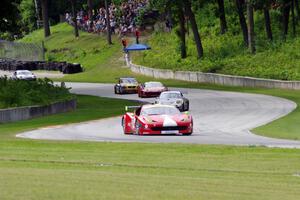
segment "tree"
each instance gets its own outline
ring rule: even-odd
[[[44,32],[44,36],[47,37],[51,35],[49,21],[49,17],[48,8],[49,10],[48,0],[41,0],[42,10],[43,22]]]
[[[21,19],[22,25],[22,30],[26,32],[33,31],[36,26],[36,18],[34,2],[31,0],[22,0],[18,8],[20,12]]]
[[[92,0],[87,0],[88,15],[89,19],[92,20],[93,14],[92,8],[93,8]]]
[[[251,1],[252,0],[247,0],[247,10],[248,26],[248,46],[251,53],[254,54],[256,50],[255,47],[255,41],[254,24],[254,10],[253,5]]]
[[[109,9],[108,0],[105,0],[106,17],[106,21],[107,37],[107,41],[110,46],[112,43],[111,33],[110,20],[110,14]]]
[[[236,4],[237,10],[239,17],[240,24],[243,34],[244,42],[247,47],[248,45],[248,30],[246,20],[244,14],[244,1],[242,0],[236,0]]]
[[[170,18],[172,12],[173,14],[173,15],[178,21],[179,28],[174,30],[176,30],[177,37],[178,36],[179,37],[180,45],[180,50],[181,58],[184,59],[187,57],[186,46],[186,34],[185,21],[183,0],[152,0],[151,2],[150,0],[151,7],[158,10],[163,13],[169,12],[169,16]]]
[[[185,10],[187,15],[189,18],[191,25],[197,50],[198,56],[199,59],[203,57],[204,55],[202,43],[201,38],[199,33],[197,24],[194,13],[193,13],[190,0],[185,0],[184,3]]]
[[[297,13],[298,23],[300,20],[300,9],[299,0],[295,0],[295,8]]]
[[[92,28],[93,24],[93,12],[92,8],[93,8],[92,0],[87,0],[88,13],[88,17],[90,21],[90,27],[88,28]]]
[[[13,36],[20,33],[19,20],[19,15],[17,6],[20,2],[20,0],[1,0],[0,7],[0,37],[3,39],[7,39],[11,40],[14,38]]]
[[[271,22],[269,10],[269,7],[268,6],[264,6],[263,11],[264,11],[265,25],[266,32],[267,36],[268,39],[272,41],[273,39],[273,35],[272,31]]]
[[[75,8],[76,10],[76,0],[70,0],[71,3],[72,13],[73,20],[72,20],[74,23],[74,34],[77,39],[79,36],[79,34],[77,22],[77,17],[75,16],[77,16],[76,12]]]
[[[219,10],[218,14],[219,12],[220,26],[220,30],[221,34],[225,34],[225,33],[227,30],[227,24],[226,17],[225,13],[224,0],[217,0]]]
[[[285,39],[288,33],[289,24],[289,20],[291,7],[290,1],[286,2],[284,2],[282,6],[282,20],[283,34],[283,38]]]
[[[178,33],[180,40],[180,44],[181,58],[183,59],[187,57],[186,46],[186,36],[185,21],[183,7],[182,9],[181,3],[178,3],[178,11],[179,27],[179,33]]]
[[[293,31],[293,35],[296,36],[296,24],[295,9],[295,0],[292,0],[291,4],[292,16],[292,23]]]

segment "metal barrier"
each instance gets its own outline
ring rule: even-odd
[[[0,58],[5,59],[10,59],[26,61],[43,61],[45,60],[44,55],[44,48],[43,43],[38,44],[36,43],[29,43],[13,42],[2,40],[0,40]]]

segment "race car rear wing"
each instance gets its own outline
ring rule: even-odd
[[[125,106],[125,111],[126,111],[130,110],[128,109],[135,110],[141,107],[142,106]]]

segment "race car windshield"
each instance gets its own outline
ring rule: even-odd
[[[22,72],[18,72],[18,75],[32,75],[32,73],[31,72],[23,71]]]
[[[180,114],[180,112],[177,108],[173,107],[154,107],[150,108],[146,108],[142,109],[141,114],[141,115],[145,116],[150,115],[175,115]]]
[[[138,82],[134,79],[121,79],[121,83],[134,84],[136,84]]]
[[[145,88],[158,87],[165,87],[159,82],[147,82],[149,83],[145,83]]]
[[[179,93],[163,93],[160,95],[160,99],[175,99],[182,98],[181,94]]]

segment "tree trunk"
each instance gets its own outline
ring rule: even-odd
[[[73,19],[74,25],[74,34],[77,39],[79,36],[79,34],[77,22],[77,17],[76,17],[77,15],[75,10],[76,4],[76,0],[71,0],[71,6]]]
[[[106,17],[106,21],[107,35],[107,41],[110,46],[112,43],[111,33],[110,20],[109,6],[107,1],[109,0],[105,0]]]
[[[227,30],[227,24],[226,17],[225,13],[224,0],[217,0],[219,9],[220,26],[220,28],[221,34],[225,34]]]
[[[188,16],[190,20],[191,26],[193,32],[194,38],[196,44],[198,56],[199,59],[203,57],[204,53],[200,35],[198,29],[197,22],[196,24],[195,16],[192,10],[190,0],[186,0],[185,2],[184,0],[185,9]]]
[[[185,25],[185,21],[184,14],[183,10],[181,6],[178,6],[178,15],[179,19],[180,33],[179,33],[181,45],[180,43],[181,57],[183,59],[187,57],[186,46],[186,37],[185,32],[186,34]]]
[[[247,10],[248,26],[248,37],[249,49],[252,54],[255,54],[256,49],[255,48],[255,39],[254,22],[254,11],[253,6],[251,2],[251,0],[247,0]]]
[[[297,14],[298,22],[300,21],[300,11],[299,0],[295,0],[295,6]]]
[[[243,8],[243,4],[244,4],[242,0],[236,0],[237,11],[239,16],[240,25],[243,33],[244,42],[247,47],[248,45],[248,32],[246,20],[244,14]]]
[[[270,17],[269,8],[265,7],[264,10],[265,25],[267,36],[268,39],[272,41],[273,39],[272,29],[271,25],[271,21]]]
[[[283,10],[283,38],[285,39],[288,33],[289,24],[289,20],[291,5],[289,4],[285,4]]]
[[[295,2],[296,1],[292,0],[291,8],[292,12],[292,22],[293,32],[293,36],[296,36],[296,24],[295,9]]]
[[[92,28],[93,24],[93,13],[92,9],[93,7],[92,0],[87,0],[88,12],[88,17],[90,21],[90,27],[88,28]]]
[[[88,14],[89,19],[92,20],[93,15],[92,8],[93,7],[92,4],[92,0],[87,0]]]
[[[42,11],[43,20],[44,32],[44,36],[47,37],[51,35],[49,23],[49,19],[48,6],[48,0],[43,0],[41,1]]]

